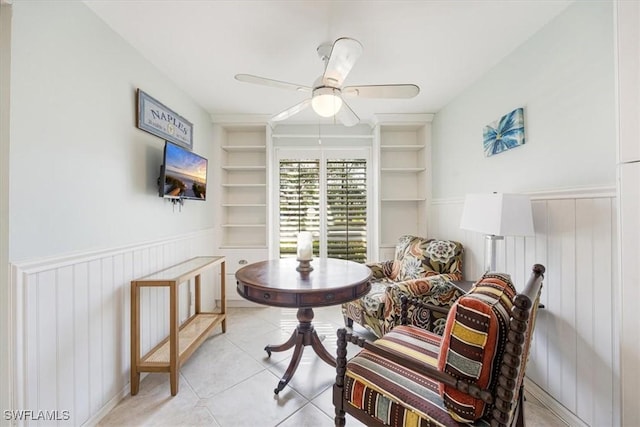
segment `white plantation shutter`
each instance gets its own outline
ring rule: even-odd
[[[367,204],[366,160],[328,160],[326,174],[327,180],[326,186],[327,208],[327,257],[344,259],[362,262],[366,261],[367,251],[366,220]]]
[[[319,160],[281,160],[279,169],[280,187],[280,196],[279,200],[280,212],[280,256],[296,256],[297,235],[299,231],[309,231],[317,235],[320,229],[319,207],[320,203],[320,166]],[[318,257],[317,239],[314,239],[314,255]]]
[[[314,235],[314,256],[324,256],[350,260],[362,263],[367,259],[367,161],[363,159],[332,159],[322,162],[318,159],[280,159],[279,164],[279,225],[280,257],[296,256],[297,235],[299,231],[311,231]],[[326,248],[326,254],[321,254],[321,248]],[[321,200],[323,193],[325,200]]]

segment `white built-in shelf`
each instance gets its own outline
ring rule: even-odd
[[[380,122],[379,129],[380,189],[379,202],[379,242],[378,249],[384,253],[393,253],[399,236],[405,234],[421,235],[426,229],[426,219],[423,212],[427,210],[427,195],[423,189],[432,185],[428,182],[430,126],[426,116],[416,116],[408,117],[405,123],[403,116],[396,115]]]
[[[242,146],[238,145],[236,146],[230,145],[232,146],[222,146],[222,149],[228,152],[247,152],[264,151],[266,150],[266,146],[262,145],[250,145]]]
[[[381,150],[398,151],[417,151],[422,149],[425,148],[425,145],[382,145],[380,146]]]
[[[260,183],[240,184],[229,183],[226,183],[222,184],[222,187],[237,188],[258,188],[262,187],[262,188],[266,187],[266,184]]]
[[[246,123],[230,122],[221,126],[224,130],[219,148],[221,177],[220,186],[222,192],[220,206],[220,247],[227,249],[266,249],[266,233],[269,199],[267,192],[269,186],[267,181],[269,166],[267,162],[270,140],[266,122],[256,123],[251,121]]]
[[[381,172],[389,172],[408,173],[412,173],[421,172],[426,170],[426,168],[418,167],[399,167],[395,168],[380,168]]]
[[[228,171],[252,171],[265,170],[267,166],[233,166],[225,165],[227,166],[222,166],[222,169]]]
[[[272,134],[272,138],[276,138],[289,139],[294,138],[298,139],[303,138],[309,138],[318,139],[319,137],[322,139],[330,139],[334,138],[347,139],[373,139],[373,135],[357,135],[347,134],[349,135],[341,134],[327,134],[322,133],[318,134]]]
[[[222,206],[225,207],[266,207],[266,203],[259,204],[253,203],[223,203]]]

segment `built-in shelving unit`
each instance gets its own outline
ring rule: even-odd
[[[406,119],[393,115],[386,120],[383,118],[378,124],[379,150],[379,226],[379,259],[392,259],[398,237],[404,234],[427,236],[427,222],[428,210],[427,203],[430,196],[430,125],[431,115],[411,115]]]
[[[220,200],[216,222],[220,233],[218,248],[227,258],[227,296],[231,304],[246,305],[233,288],[235,271],[245,265],[267,259],[277,253],[278,238],[273,235],[277,225],[277,207],[273,207],[274,168],[278,167],[278,157],[287,150],[314,150],[322,147],[340,150],[367,147],[371,149],[372,197],[371,227],[379,231],[372,236],[371,260],[391,259],[399,235],[405,234],[427,235],[428,201],[430,197],[430,114],[409,114],[405,115],[380,115],[376,125],[361,124],[353,128],[325,126],[280,124],[272,127],[266,123],[245,123],[234,121],[228,124],[214,122],[221,155],[216,159],[219,186]]]
[[[266,132],[265,125],[257,126],[235,125],[231,126],[223,126],[224,139],[221,145],[221,163],[220,167],[222,174],[221,180],[222,196],[221,204],[222,210],[221,221],[222,237],[221,248],[266,247],[267,237],[266,222],[267,214],[267,168],[266,161],[267,153]]]
[[[218,248],[220,252],[225,254],[227,260],[226,281],[226,294],[230,305],[247,305],[246,301],[239,296],[235,289],[235,271],[245,265],[267,259],[268,223],[269,201],[268,164],[270,140],[270,130],[265,122],[243,122],[234,118],[229,122],[215,123],[215,133],[219,146],[219,156],[216,158],[220,199],[216,221],[219,231]]]

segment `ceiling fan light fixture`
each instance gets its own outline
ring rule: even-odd
[[[343,103],[342,99],[340,96],[340,90],[336,88],[326,87],[319,87],[314,90],[312,100],[311,102],[313,110],[319,115],[323,117],[331,117],[337,114],[341,108]]]

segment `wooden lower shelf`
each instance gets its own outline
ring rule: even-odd
[[[179,347],[179,364],[190,356],[193,351],[207,338],[211,330],[223,321],[226,315],[217,313],[201,313],[193,316],[182,325],[179,331],[178,345]],[[168,337],[141,359],[141,362],[138,367],[140,372],[144,372],[146,368],[156,371],[163,367],[169,369],[170,363],[170,342]]]

